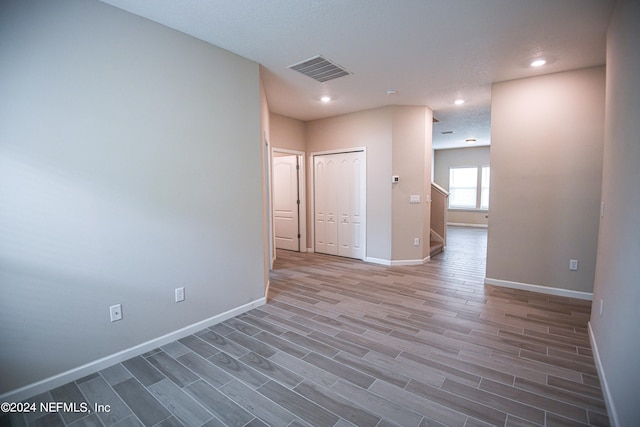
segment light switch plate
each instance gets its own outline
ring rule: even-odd
[[[185,292],[184,287],[180,287],[175,289],[175,302],[181,302],[185,300]]]

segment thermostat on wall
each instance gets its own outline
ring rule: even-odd
[[[398,183],[399,181],[399,176],[392,176],[392,183]]]

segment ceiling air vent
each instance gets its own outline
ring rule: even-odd
[[[334,79],[352,74],[352,73],[319,55],[290,66],[288,68],[295,70],[322,83]]]
[[[450,130],[446,131],[442,131],[441,134],[445,135],[449,134],[453,134],[455,132],[453,131]]]

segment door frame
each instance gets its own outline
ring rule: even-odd
[[[300,233],[299,246],[299,252],[307,252],[307,216],[306,193],[306,185],[305,152],[301,151],[272,147],[271,152],[271,168],[270,173],[273,174],[273,163],[276,157],[275,153],[290,155],[296,155],[298,158],[299,171],[298,169],[298,191],[300,203],[298,211],[298,220]],[[271,238],[271,247],[275,258],[276,251],[275,230],[275,218],[273,198],[273,190],[271,196],[270,222],[273,232]],[[271,175],[271,180],[273,183],[273,178]]]
[[[367,248],[366,244],[367,238],[367,230],[366,226],[367,222],[366,208],[367,204],[367,199],[366,195],[367,191],[366,185],[367,179],[367,151],[366,146],[362,147],[356,147],[315,152],[311,152],[309,156],[310,184],[310,212],[312,217],[310,230],[311,244],[311,248],[306,249],[309,252],[315,252],[315,167],[315,157],[319,156],[335,154],[344,154],[354,152],[363,152],[365,161],[365,177],[363,185],[364,211],[364,218],[362,226],[364,227],[364,235],[362,244],[364,249],[364,255],[362,260],[366,259]]]

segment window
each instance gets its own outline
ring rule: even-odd
[[[471,168],[450,168],[449,192],[450,190],[449,205],[450,208],[464,208],[471,209],[476,208],[477,190],[477,176],[478,174],[476,166]]]
[[[489,188],[490,166],[479,167],[472,167],[450,168],[449,190],[450,194],[449,199],[449,209],[479,209],[488,210],[489,204]]]

